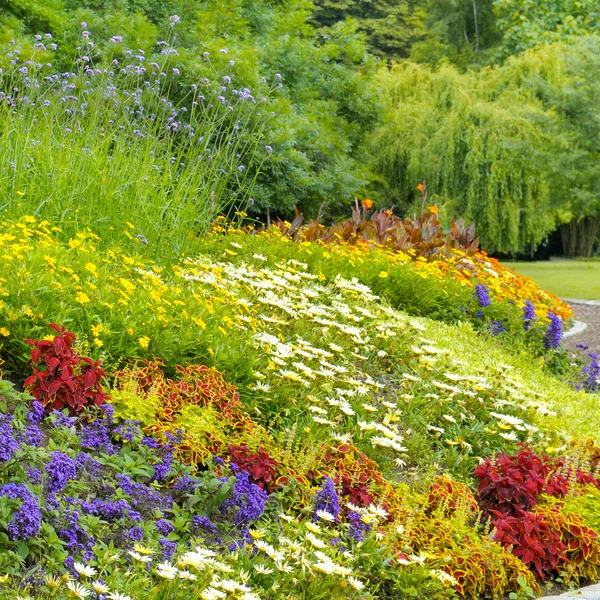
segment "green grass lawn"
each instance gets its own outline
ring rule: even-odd
[[[518,262],[510,262],[504,263],[518,273],[530,278],[539,284],[542,288],[559,296],[565,298],[600,300],[600,262],[593,262],[562,260],[560,261]]]

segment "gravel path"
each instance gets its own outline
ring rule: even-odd
[[[580,333],[572,336],[564,338],[564,344],[567,349],[574,350],[577,344],[583,344],[589,346],[589,351],[600,352],[600,301],[595,301],[573,300],[565,300],[570,304],[574,311],[574,318],[577,320],[587,324],[587,328]]]

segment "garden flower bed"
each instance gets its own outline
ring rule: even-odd
[[[427,299],[400,310],[410,282],[430,283],[411,262],[393,260],[388,250],[293,242],[279,233],[214,232],[203,240],[200,252],[171,264],[157,264],[131,228],[122,245],[107,244],[88,231],[69,238],[46,223],[30,218],[3,226],[0,326],[5,376],[24,392],[4,379],[1,390],[0,581],[3,597],[12,598],[337,598],[493,598],[533,596],[557,578],[566,584],[595,580],[600,564],[598,395],[592,392],[587,365],[574,362],[560,347],[561,320],[532,297],[501,298],[482,281],[471,290],[451,277],[434,280],[450,310],[425,316]]]

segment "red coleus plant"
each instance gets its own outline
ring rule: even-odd
[[[228,449],[231,456],[231,462],[235,463],[240,469],[249,473],[254,483],[269,492],[276,478],[276,469],[279,465],[263,448],[259,447],[257,451],[252,451],[245,445],[229,445]]]
[[[71,415],[77,415],[87,406],[101,406],[109,396],[103,391],[100,383],[105,374],[100,361],[94,361],[87,357],[79,356],[72,346],[77,337],[63,326],[50,324],[49,326],[57,332],[52,341],[27,339],[26,342],[34,347],[31,353],[31,361],[34,365],[33,374],[25,380],[24,384],[28,391],[49,410],[61,410],[67,407]]]
[[[496,511],[508,515],[518,514],[522,511],[527,511],[535,505],[540,494],[544,493],[553,496],[562,497],[566,495],[569,486],[568,481],[565,477],[555,472],[556,466],[549,458],[536,455],[528,448],[522,447],[516,455],[509,455],[503,454],[493,459],[488,459],[474,470],[474,474],[479,478],[478,495],[478,502],[485,511]]]
[[[549,576],[558,574],[562,566],[567,560],[565,552],[567,547],[561,540],[561,532],[553,528],[551,523],[541,514],[536,514],[517,509],[516,516],[507,515],[497,511],[490,511],[498,518],[491,523],[496,529],[493,539],[507,549],[512,548],[512,553],[516,556],[542,580]]]

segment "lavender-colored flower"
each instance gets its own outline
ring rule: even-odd
[[[177,543],[164,539],[160,539],[159,543],[161,547],[161,562],[170,562],[175,552],[177,547]]]
[[[26,445],[37,447],[40,445],[43,439],[43,435],[42,432],[37,424],[33,424],[25,427],[23,431],[18,435],[18,439],[19,443]]]
[[[14,430],[12,424],[12,415],[2,415],[0,418],[0,461],[6,462],[11,459],[12,455],[18,450],[19,445],[14,435]]]
[[[42,472],[40,469],[31,467],[26,472],[26,476],[29,482],[34,485],[39,485],[41,482]]]
[[[90,455],[84,452],[79,452],[75,458],[76,463],[79,470],[84,470],[88,473],[93,477],[98,477],[102,468],[102,465],[91,457]]]
[[[264,512],[268,496],[267,492],[255,484],[250,482],[248,472],[238,470],[235,476],[236,482],[232,490],[229,498],[219,507],[223,515],[227,513],[229,509],[234,509],[231,521],[235,526],[247,525],[249,522],[258,520]]]
[[[54,418],[53,425],[57,427],[65,427],[69,428],[73,426],[76,422],[76,417],[70,417],[55,409],[51,414]]]
[[[488,288],[483,284],[476,284],[475,288],[474,295],[477,299],[481,308],[485,308],[491,305],[491,301],[490,301]]]
[[[166,453],[162,461],[162,462],[153,465],[154,467],[154,471],[153,480],[160,482],[164,482],[171,467],[172,460],[173,458],[173,454],[169,452],[170,453]]]
[[[371,526],[364,523],[360,514],[354,511],[348,512],[348,519],[351,523],[349,530],[349,535],[356,541],[360,541],[364,540],[365,535],[371,530]]]
[[[339,516],[340,508],[339,496],[338,495],[333,481],[330,477],[326,477],[323,484],[315,496],[313,504],[314,507],[313,516],[314,521],[318,520],[317,511],[325,511],[332,515],[337,520]]]
[[[111,442],[108,426],[105,419],[97,419],[82,428],[81,437],[81,445],[83,448],[100,451],[103,451],[107,454],[114,454],[116,449]]]
[[[69,481],[75,478],[77,470],[77,463],[67,455],[59,451],[53,451],[50,461],[46,464],[45,469],[49,476],[48,489],[50,493],[54,493],[62,491]]]
[[[583,382],[583,388],[589,392],[594,392],[599,389],[600,373],[600,364],[598,354],[591,352],[587,355],[590,359],[590,363],[582,368]]]
[[[223,466],[225,465],[225,461],[220,457],[216,455],[213,455],[212,458],[212,463],[218,465]]]
[[[563,331],[563,326],[562,319],[557,315],[551,312],[548,312],[547,316],[550,321],[546,330],[544,338],[544,344],[547,349],[559,348],[561,342]]]
[[[528,300],[526,300],[523,307],[523,315],[524,327],[525,331],[529,330],[535,321],[535,308],[532,302]]]
[[[192,527],[203,529],[213,534],[217,533],[217,527],[207,516],[203,515],[196,515],[192,517]]]
[[[155,449],[159,447],[159,443],[156,439],[151,437],[146,436],[142,439],[141,443],[148,447],[148,448]]]
[[[31,408],[27,416],[28,421],[33,424],[39,424],[43,419],[45,415],[45,409],[43,405],[38,401],[34,400],[31,406]]]
[[[496,336],[501,334],[502,333],[506,332],[506,327],[504,323],[499,320],[495,320],[490,323],[490,328],[492,335]]]
[[[131,443],[134,437],[140,433],[140,429],[139,428],[140,422],[136,420],[125,420],[123,424],[118,427],[114,430],[114,433],[120,436],[122,440]]]
[[[42,522],[42,514],[38,499],[29,490],[25,484],[9,483],[0,487],[0,496],[4,496],[12,500],[20,500],[21,504],[13,514],[7,526],[10,538],[14,540],[26,540],[39,534]]]
[[[137,525],[128,529],[124,532],[124,536],[126,540],[133,541],[140,541],[143,539],[144,535],[142,527]]]
[[[158,519],[155,524],[158,532],[163,536],[167,536],[174,531],[175,527],[170,521],[162,519]]]

